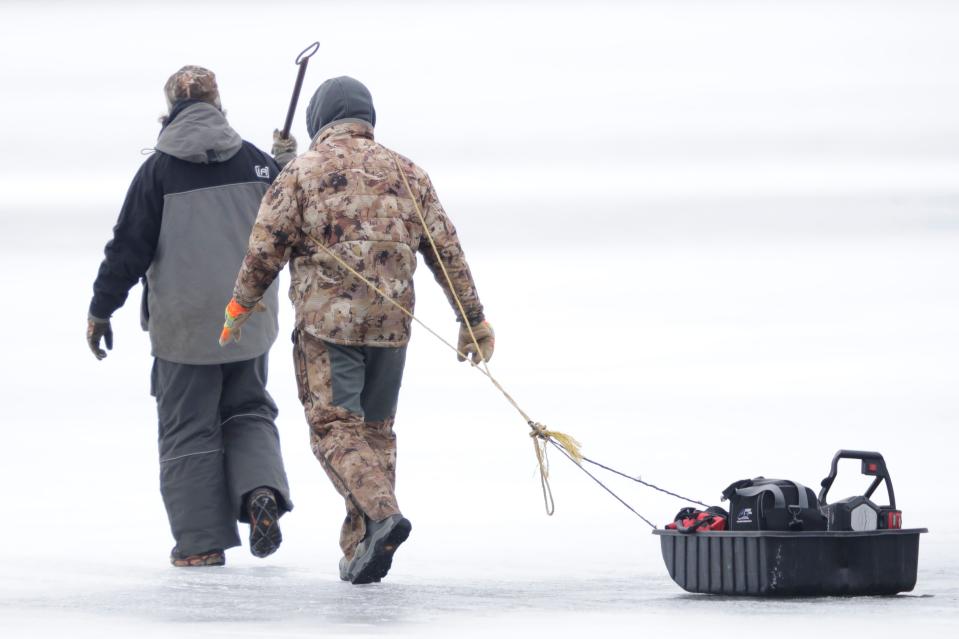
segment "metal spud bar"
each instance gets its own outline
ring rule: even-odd
[[[295,62],[299,68],[286,118],[285,123],[280,136],[283,139],[288,139],[301,89],[309,59],[318,51],[320,44],[318,41],[311,44],[298,55]]]

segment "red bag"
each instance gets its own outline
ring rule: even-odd
[[[687,533],[694,533],[698,531],[725,531],[727,526],[728,513],[720,507],[709,507],[705,512],[689,507],[681,510],[676,516],[673,522],[667,525],[666,529]]]

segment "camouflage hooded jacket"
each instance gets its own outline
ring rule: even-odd
[[[413,275],[418,251],[446,293],[459,321],[463,321],[415,210],[413,201],[396,168],[398,162],[416,199],[471,326],[483,320],[483,309],[455,230],[444,211],[427,174],[409,160],[373,141],[373,129],[367,122],[352,119],[335,122],[319,132],[309,151],[287,164],[263,198],[233,294],[239,303],[250,308],[258,301],[288,260],[291,274],[290,296],[296,311],[296,328],[336,344],[397,347],[409,342],[411,320],[331,256],[336,255],[406,309],[414,311]]]

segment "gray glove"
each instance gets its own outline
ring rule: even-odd
[[[273,133],[273,145],[271,150],[271,154],[281,169],[290,161],[296,157],[297,151],[297,141],[291,134],[289,138],[282,138],[280,129],[275,129]]]
[[[104,359],[108,354],[100,348],[100,342],[101,338],[105,338],[105,344],[108,350],[112,350],[113,342],[113,334],[110,320],[98,318],[92,315],[88,315],[88,324],[86,336],[88,345],[95,357],[99,360]]]

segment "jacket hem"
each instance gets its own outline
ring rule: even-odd
[[[220,365],[233,363],[255,359],[269,353],[276,338],[274,337],[266,347],[265,349],[255,351],[252,353],[245,352],[234,356],[229,356],[228,350],[230,345],[223,347],[225,356],[217,358],[185,358],[160,352],[156,349],[151,349],[151,354],[154,358],[178,364],[189,365]]]
[[[353,339],[337,338],[322,334],[322,332],[309,327],[298,329],[317,339],[334,344],[343,346],[399,348],[408,344],[410,340],[410,335],[397,340],[375,340]]]

